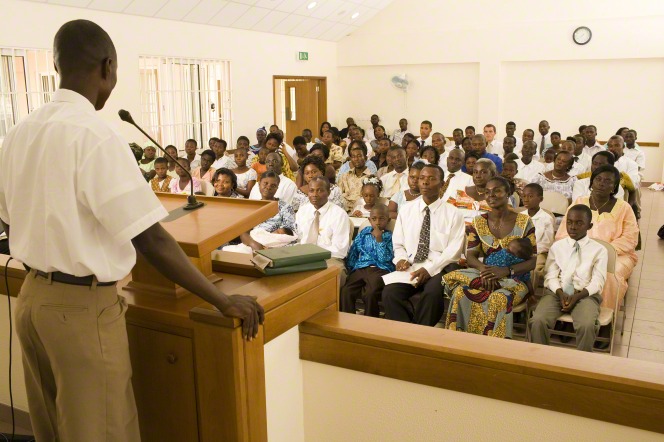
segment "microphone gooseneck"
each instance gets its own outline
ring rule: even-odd
[[[134,126],[143,134],[173,162],[177,162],[177,160],[173,157],[158,143],[136,123],[128,110],[121,109],[118,113],[120,119]],[[184,171],[186,172],[190,179],[190,188],[191,192],[187,199],[187,204],[182,208],[186,210],[192,210],[197,209],[206,205],[202,202],[198,202],[194,193],[193,177],[189,171],[183,168]]]

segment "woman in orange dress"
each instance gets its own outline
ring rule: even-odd
[[[623,200],[615,198],[620,182],[620,173],[614,166],[607,165],[598,167],[592,174],[590,181],[591,194],[577,199],[574,204],[582,204],[590,207],[593,215],[593,228],[587,232],[590,238],[602,240],[612,245],[618,254],[615,269],[615,278],[607,278],[602,294],[602,306],[616,309],[616,300],[621,301],[624,297],[628,288],[627,281],[638,261],[635,249],[638,242],[639,228],[633,210],[629,204]],[[556,240],[567,237],[566,220],[566,215],[557,233]]]

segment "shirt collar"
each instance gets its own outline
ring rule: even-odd
[[[331,204],[331,203],[328,199],[328,202],[323,206],[319,209],[316,209],[311,203],[311,206],[313,210],[312,214],[315,214],[316,210],[318,210],[320,214],[320,216],[322,216],[328,211]]]
[[[578,241],[579,247],[583,247],[589,243],[589,238],[587,234],[586,235],[586,236],[580,240]],[[570,247],[573,247],[576,241],[570,237],[566,238],[568,239]]]
[[[442,203],[442,199],[439,197],[437,200],[428,206],[430,210],[432,212],[436,210]],[[420,212],[424,212],[424,211],[427,206],[427,205],[424,201],[424,200],[421,196],[419,197],[418,198],[418,207]]]
[[[52,101],[59,102],[65,102],[74,104],[78,105],[82,107],[87,111],[92,113],[96,112],[95,108],[89,100],[80,94],[74,91],[68,89],[64,89],[60,88],[54,93]]]

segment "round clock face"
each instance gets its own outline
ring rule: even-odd
[[[585,45],[590,41],[592,37],[592,33],[589,28],[584,26],[585,27],[580,27],[575,30],[573,34],[573,39],[576,44],[581,45]]]

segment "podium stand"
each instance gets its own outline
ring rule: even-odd
[[[265,324],[261,327],[257,338],[249,342],[242,339],[240,320],[225,317],[212,306],[162,276],[139,255],[130,279],[123,281],[122,293],[128,301],[127,328],[133,373],[133,383],[143,441],[181,440],[186,441],[267,441],[267,424],[265,391],[264,344],[328,307],[336,303],[339,286],[337,268],[269,277],[262,277],[249,262],[249,255],[221,252],[222,261],[212,262],[211,254],[215,249],[277,213],[278,207],[276,202],[208,197],[199,197],[207,206],[162,224],[174,237],[195,265],[221,290],[227,294],[255,295],[266,312]],[[159,194],[159,199],[168,211],[176,211],[187,201],[184,195]]]
[[[157,194],[160,201],[169,212],[175,212],[181,216],[173,220],[162,222],[163,227],[173,236],[196,267],[214,283],[219,281],[219,277],[213,273],[211,253],[221,245],[233,239],[276,214],[278,209],[277,202],[230,198],[198,197],[206,204],[203,208],[192,211],[185,211],[181,209],[187,198],[182,195],[168,194]],[[139,254],[137,258],[137,262],[131,273],[132,278],[124,290],[132,290],[154,295],[179,298],[190,293],[162,275]]]

